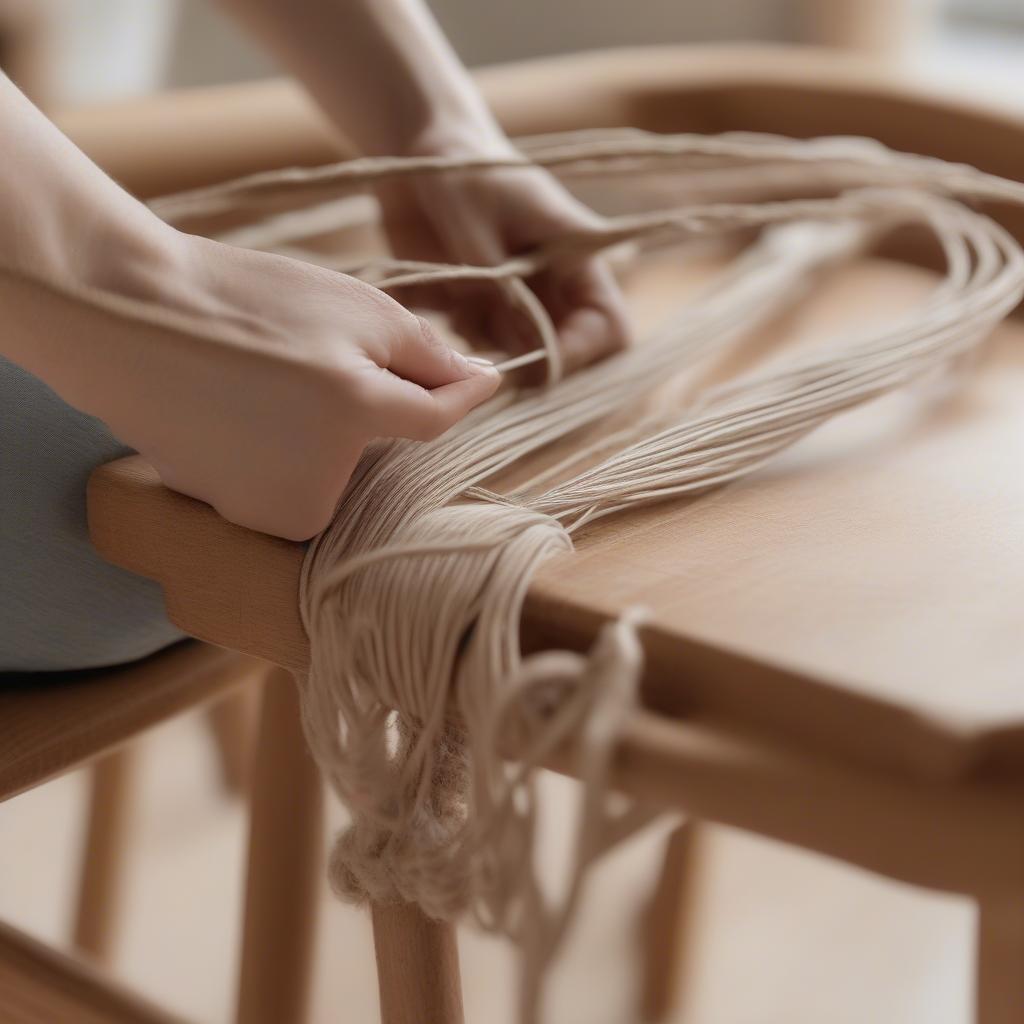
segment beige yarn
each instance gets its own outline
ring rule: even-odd
[[[580,180],[602,175],[671,175],[680,206],[608,216],[602,227],[492,267],[447,267],[376,258],[345,266],[385,288],[416,282],[490,279],[506,287],[534,321],[552,370],[546,389],[503,393],[435,442],[381,441],[366,452],[329,528],[311,544],[304,566],[301,599],[313,660],[303,691],[305,728],[316,760],[353,819],[335,844],[330,870],[335,889],[348,899],[416,901],[429,915],[449,920],[470,913],[482,927],[512,936],[523,952],[521,1021],[538,1019],[544,970],[559,946],[589,867],[609,843],[651,817],[642,807],[616,817],[608,807],[609,772],[619,728],[634,704],[643,664],[639,611],[606,625],[587,655],[559,650],[524,656],[519,647],[519,618],[532,575],[546,557],[572,549],[572,536],[587,522],[640,505],[707,490],[743,476],[838,413],[949,367],[981,342],[1024,295],[1024,253],[997,223],[948,196],[956,194],[1021,203],[1024,187],[963,167],[891,152],[865,139],[824,139],[802,142],[766,136],[660,136],[624,131],[527,140],[523,158]],[[907,224],[924,225],[940,243],[947,275],[917,307],[879,328],[852,330],[844,346],[730,383],[673,412],[643,418],[503,494],[486,486],[499,471],[642,397],[669,376],[723,349],[799,297],[823,267],[855,255],[883,233]],[[764,229],[722,277],[634,348],[564,380],[558,378],[554,329],[522,279],[555,261],[625,243],[649,244],[751,228]],[[266,174],[159,202],[160,213],[176,218],[252,208],[263,220],[233,231],[233,239],[332,262],[295,242],[320,227],[342,225],[355,206],[337,197],[389,176],[504,165],[510,161],[392,160],[360,160],[317,170]],[[545,894],[533,853],[537,816],[536,771],[563,744],[572,743],[582,787],[572,878],[560,899]],[[716,191],[793,196],[767,201],[713,201]],[[323,216],[294,208],[317,200]]]

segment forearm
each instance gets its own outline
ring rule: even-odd
[[[41,379],[69,404],[106,422],[113,434],[148,458],[167,485],[211,504],[233,522],[299,541],[324,528],[365,445],[375,436],[435,437],[495,391],[499,375],[468,362],[436,338],[427,324],[376,289],[353,278],[273,254],[250,251],[175,231],[121,190],[40,115],[7,81],[0,79],[0,135],[6,147],[0,166],[0,353]]]
[[[256,331],[243,304],[231,303],[210,292],[214,269],[197,256],[197,239],[174,230],[117,185],[68,140],[0,74],[0,136],[5,142],[0,168],[0,354],[43,381],[68,404],[105,422],[115,435],[159,464],[162,452],[175,445],[181,417],[190,425],[189,403],[232,373]]]
[[[85,373],[89,365],[118,355],[106,350],[110,343],[88,331],[88,316],[84,315],[78,330],[65,322],[49,323],[48,305],[39,298],[49,288],[69,295],[93,292],[128,299],[152,300],[163,286],[176,234],[107,177],[65,137],[4,77],[0,74],[0,132],[4,139],[4,157],[0,162],[0,271],[5,277],[5,329],[0,332],[0,353],[45,381],[69,402],[94,413],[97,403],[90,389],[101,368]]]
[[[120,246],[128,246],[130,255],[140,256],[142,248],[160,246],[171,231],[160,220],[101,171],[0,73],[0,133],[4,141],[4,155],[0,163],[0,264],[26,272],[89,283],[104,283],[115,266],[132,262],[122,256]]]
[[[346,135],[367,153],[404,153],[426,138],[449,138],[457,146],[461,132],[501,139],[500,133],[469,76],[421,0],[302,0],[286,6],[277,0],[219,0],[254,30],[308,89]]]

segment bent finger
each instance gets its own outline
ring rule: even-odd
[[[614,277],[605,262],[597,259],[588,261],[560,282],[564,312],[557,326],[567,372],[586,366],[620,350],[629,343],[631,333],[625,303]]]
[[[479,370],[459,352],[448,344],[426,319],[410,314],[408,320],[403,323],[401,329],[393,333],[388,339],[381,365],[398,377],[428,390],[435,389],[478,374]]]
[[[458,422],[470,411],[493,395],[500,383],[500,375],[493,367],[470,364],[471,370],[468,376],[433,388],[426,388],[388,372],[382,372],[367,389],[368,425],[377,436],[400,437],[423,441],[435,439]]]

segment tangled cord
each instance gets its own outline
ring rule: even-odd
[[[702,492],[745,476],[833,416],[957,363],[1019,303],[1024,289],[1024,253],[1005,229],[952,196],[1023,203],[1024,187],[962,166],[896,153],[862,139],[789,140],[771,136],[660,136],[624,131],[535,138],[512,160],[377,159],[260,175],[162,200],[154,205],[165,218],[180,219],[248,209],[257,221],[234,232],[233,239],[342,267],[388,289],[410,284],[490,280],[529,315],[550,366],[547,388],[504,392],[435,442],[378,442],[365,453],[330,527],[309,547],[302,574],[301,605],[313,656],[303,691],[304,726],[319,767],[352,816],[336,843],[329,868],[335,889],[348,900],[413,900],[432,916],[449,920],[470,912],[483,927],[511,936],[522,949],[521,1021],[531,1024],[540,1014],[543,977],[565,933],[588,868],[609,843],[649,819],[649,812],[612,815],[607,797],[616,738],[636,699],[643,661],[635,610],[604,627],[588,654],[554,650],[524,656],[518,628],[529,583],[542,561],[572,549],[572,536],[587,522],[653,502]],[[580,177],[669,174],[688,201],[667,209],[627,213],[494,267],[453,267],[375,257],[344,263],[302,247],[301,238],[352,213],[348,198],[386,177],[539,165]],[[719,352],[791,304],[823,268],[856,255],[882,234],[909,223],[926,227],[946,256],[946,276],[918,306],[880,326],[853,331],[843,346],[728,383],[655,421],[644,416],[596,444],[586,446],[504,494],[487,485],[500,471],[643,397],[667,378]],[[721,278],[631,349],[562,380],[554,327],[523,279],[558,261],[615,246],[723,234],[743,228],[763,229]],[[571,879],[560,900],[545,895],[533,853],[537,824],[536,771],[564,744],[573,744],[582,793]],[[746,202],[701,198],[716,183],[798,197]]]

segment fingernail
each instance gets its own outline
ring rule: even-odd
[[[475,371],[490,374],[497,374],[497,369],[492,361],[482,357],[472,356],[465,356],[465,362]]]

